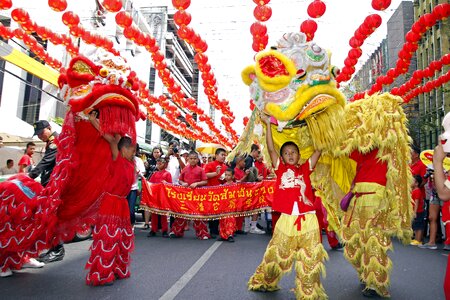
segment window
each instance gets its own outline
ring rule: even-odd
[[[145,142],[146,143],[151,144],[152,128],[152,123],[148,118],[146,121]]]

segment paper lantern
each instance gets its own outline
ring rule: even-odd
[[[67,4],[66,0],[48,0],[48,6],[53,10],[59,12],[63,11],[67,8]]]
[[[380,11],[384,10],[390,6],[391,2],[391,0],[372,0],[372,6],[375,10],[379,10]]]
[[[318,18],[322,16],[325,12],[326,11],[326,7],[325,3],[320,0],[316,0],[309,4],[307,11],[308,15],[312,18]]]
[[[443,4],[436,5],[434,8],[432,13],[434,14],[437,19],[443,20],[447,18],[450,14],[450,4],[448,3],[441,3]]]
[[[117,24],[122,27],[127,27],[131,26],[133,21],[131,16],[125,11],[121,11],[116,14],[115,19]]]
[[[368,16],[367,16],[364,21],[363,23],[367,24],[368,26],[369,27],[373,29],[378,28],[382,23],[382,17],[377,14],[372,14]]]
[[[185,11],[183,10],[179,10],[181,11],[178,11],[174,14],[173,19],[176,25],[180,26],[183,25],[187,26],[191,21],[191,15]]]
[[[28,21],[30,18],[28,12],[20,8],[15,8],[17,9],[12,10],[11,15],[12,19],[15,21],[19,23],[22,23]]]
[[[272,14],[272,9],[267,5],[263,5],[261,6],[256,6],[253,13],[254,17],[259,21],[263,22],[269,20]]]
[[[254,22],[250,27],[250,31],[253,36],[261,36],[266,35],[267,31],[267,27],[263,24],[259,22]]]
[[[62,14],[62,20],[65,25],[70,27],[78,25],[80,21],[80,19],[78,15],[71,11],[69,11]]]
[[[178,10],[185,10],[190,6],[191,2],[190,0],[172,0],[172,5]]]
[[[0,9],[3,10],[7,10],[11,8],[12,6],[12,1],[10,0],[1,0],[0,3]]]
[[[317,27],[317,23],[313,20],[307,19],[309,20],[306,20],[301,23],[300,30],[302,32],[307,36],[307,40],[310,41],[314,36],[315,31],[316,33]]]
[[[119,12],[122,8],[122,1],[118,0],[104,0],[102,4],[105,8],[107,10],[110,12]]]
[[[364,42],[363,40],[359,40],[354,37],[352,37],[349,41],[349,45],[353,48],[357,48],[361,47]]]

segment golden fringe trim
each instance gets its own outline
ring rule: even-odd
[[[295,293],[297,299],[328,299],[324,289],[320,281],[320,274],[326,276],[324,260],[328,260],[328,255],[320,241],[320,231],[309,232],[300,236],[287,236],[275,228],[274,235],[266,250],[262,261],[256,270],[253,276],[249,279],[248,286],[249,290],[262,291],[275,291],[279,289],[278,284],[284,274],[289,274],[292,270],[292,266],[295,260],[296,280],[296,286]]]
[[[308,128],[314,144],[314,149],[321,150],[334,149],[340,146],[346,137],[345,135],[347,132],[346,123],[342,121],[345,120],[344,109],[340,104],[334,104],[319,114],[315,114],[305,119]]]
[[[146,211],[160,215],[171,216],[171,217],[187,219],[188,220],[202,220],[206,221],[213,220],[218,220],[233,217],[245,217],[253,215],[264,211],[270,209],[270,207],[265,207],[244,212],[236,212],[224,213],[213,215],[202,215],[186,214],[153,208],[141,204],[140,209]]]

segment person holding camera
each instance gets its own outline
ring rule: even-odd
[[[168,159],[168,165],[167,170],[171,173],[172,179],[172,183],[174,184],[178,184],[178,180],[180,175],[181,170],[185,167],[185,165],[179,154],[179,144],[176,140],[172,140],[174,141],[169,142],[169,147],[167,155]]]

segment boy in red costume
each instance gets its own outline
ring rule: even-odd
[[[193,151],[189,153],[188,159],[188,163],[182,171],[180,175],[179,180],[180,185],[185,187],[194,188],[203,186],[207,184],[207,178],[204,169],[197,165],[199,161],[198,154]],[[169,235],[171,238],[180,237],[184,237],[184,230],[188,220],[181,218],[175,218],[173,225],[172,223],[171,231]],[[204,221],[196,220],[193,223],[197,238],[202,240],[206,240],[210,238],[206,224]]]
[[[93,232],[93,242],[91,246],[91,255],[86,265],[89,270],[86,279],[87,285],[111,285],[115,279],[121,279],[130,277],[129,265],[130,263],[130,253],[134,245],[134,236],[130,220],[128,204],[126,197],[130,190],[135,177],[134,154],[135,156],[136,146],[130,137],[121,137],[117,134],[113,135],[105,133],[103,136],[110,145],[113,160],[109,167],[109,172],[111,185],[107,187],[106,192],[101,199],[100,206]],[[89,116],[89,119],[95,128],[101,132],[99,122],[97,118],[97,114],[94,110]]]
[[[253,276],[249,279],[248,286],[250,290],[261,291],[275,291],[279,289],[278,284],[283,274],[289,272],[295,259],[296,279],[296,287],[295,292],[297,299],[307,298],[312,299],[319,299],[326,298],[325,292],[320,282],[320,272],[324,270],[323,260],[327,258],[327,254],[321,243],[321,233],[313,204],[314,196],[310,181],[310,174],[320,156],[320,151],[315,151],[309,160],[299,165],[300,155],[297,145],[293,142],[285,142],[280,149],[281,160],[275,150],[272,136],[270,120],[266,115],[265,120],[267,126],[266,137],[268,150],[277,176],[276,187],[274,194],[273,209],[282,213],[274,230],[273,236],[266,250],[263,260],[256,270]]]
[[[158,171],[154,172],[151,176],[149,182],[154,184],[161,183],[172,183],[172,177],[169,171],[166,170],[167,166],[167,162],[165,158],[160,157],[156,161],[156,167]],[[151,229],[147,237],[152,237],[156,236],[156,232],[158,231],[158,214],[152,212],[151,217]],[[166,216],[161,216],[161,228],[163,237],[168,237],[168,222]],[[141,204],[146,205],[146,202]]]

